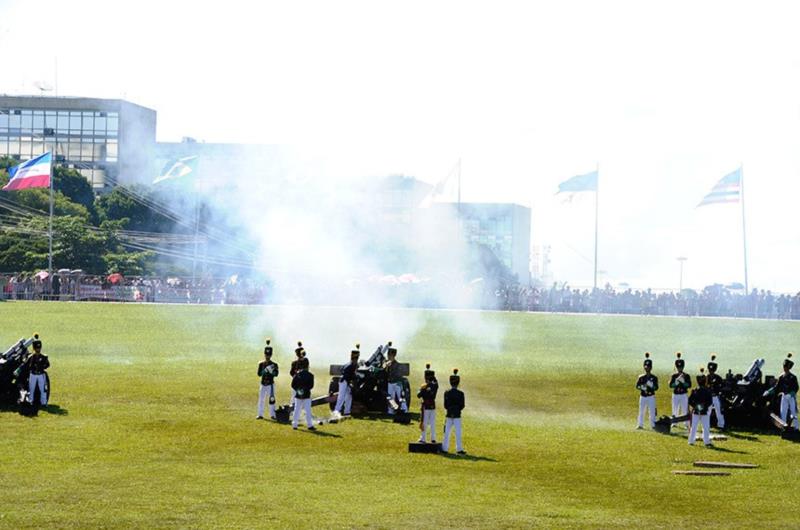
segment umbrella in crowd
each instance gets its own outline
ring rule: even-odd
[[[123,278],[122,274],[118,273],[113,273],[109,275],[108,274],[107,280],[110,284],[115,285],[122,283],[123,279]]]

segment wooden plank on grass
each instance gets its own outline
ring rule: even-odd
[[[709,476],[728,476],[732,473],[729,472],[719,471],[690,470],[673,470],[671,474],[682,475]]]
[[[757,464],[741,463],[724,462],[708,461],[695,461],[694,464],[695,467],[720,468],[750,469],[759,467]]]

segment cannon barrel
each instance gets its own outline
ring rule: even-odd
[[[757,381],[761,378],[761,369],[765,363],[765,359],[755,359],[748,370],[745,374],[743,379],[748,382],[752,382]]]
[[[17,342],[10,347],[0,356],[4,359],[9,359],[13,356],[17,355],[26,348],[30,346],[34,340],[32,337],[27,339],[22,338]]]

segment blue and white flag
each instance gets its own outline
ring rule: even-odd
[[[575,176],[559,184],[559,188],[557,194],[565,192],[597,191],[598,181],[598,171],[596,170],[589,173]]]
[[[742,167],[724,176],[701,201],[697,207],[713,204],[724,203],[735,203],[740,201],[742,173]]]
[[[9,169],[10,180],[1,190],[6,191],[21,190],[31,188],[46,188],[50,186],[51,164],[52,160],[51,153],[48,152]]]

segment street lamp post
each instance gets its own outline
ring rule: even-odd
[[[689,258],[682,256],[676,258],[680,263],[680,271],[679,288],[679,292],[682,292],[683,276],[683,272],[684,262]]]

